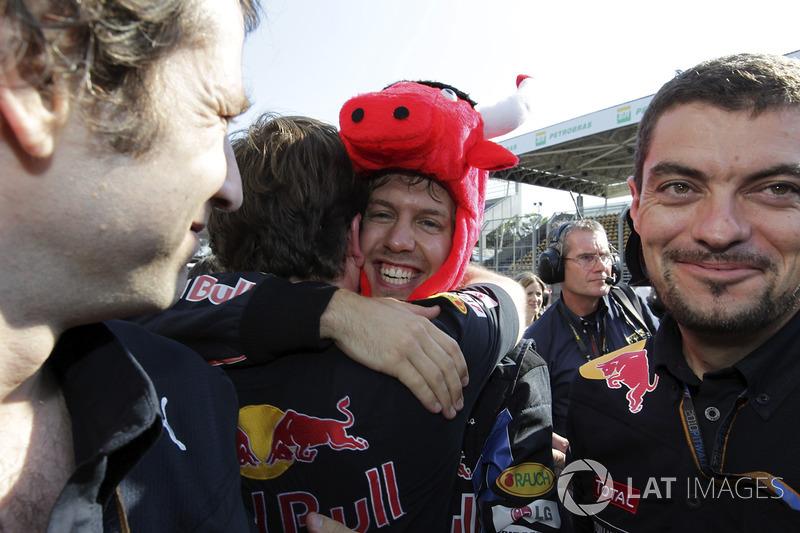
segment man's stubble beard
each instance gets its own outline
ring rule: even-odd
[[[778,271],[768,259],[759,256],[755,261],[767,275],[768,287],[761,295],[754,295],[752,305],[732,311],[718,300],[726,293],[730,284],[719,282],[707,282],[706,286],[711,296],[713,304],[709,310],[706,305],[701,308],[691,299],[698,296],[681,291],[678,283],[674,278],[671,266],[678,257],[687,257],[688,253],[674,252],[664,252],[661,257],[663,269],[663,287],[654,281],[652,287],[674,319],[683,327],[697,332],[715,335],[739,335],[743,333],[757,331],[767,327],[780,318],[795,312],[798,307],[800,287],[796,287],[794,291],[777,294],[774,283],[769,283],[771,273],[774,280]],[[731,254],[727,254],[726,260],[736,260]],[[701,254],[710,257],[714,254]],[[699,254],[691,254],[695,258]]]

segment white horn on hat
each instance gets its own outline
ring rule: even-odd
[[[484,138],[489,139],[510,133],[522,124],[527,118],[531,111],[532,93],[531,88],[533,84],[532,77],[520,74],[517,78],[517,90],[503,100],[486,106],[478,106],[477,111],[481,114],[484,124]]]

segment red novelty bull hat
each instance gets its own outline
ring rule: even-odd
[[[435,82],[414,82],[404,81],[393,84],[381,91],[359,95],[347,101],[340,111],[340,133],[356,171],[368,179],[383,171],[400,170],[432,178],[446,189],[456,206],[455,229],[451,251],[441,268],[414,290],[409,299],[418,299],[455,289],[462,280],[478,239],[484,211],[486,185],[489,172],[514,167],[519,159],[502,146],[484,138],[484,117],[464,94],[446,85]],[[366,276],[362,270],[361,281],[362,294],[369,296],[371,292]],[[513,130],[522,121],[517,121],[511,129],[500,134]],[[527,78],[522,76],[518,81],[518,87]]]

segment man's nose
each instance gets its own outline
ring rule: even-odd
[[[747,240],[750,236],[752,229],[750,223],[743,215],[736,198],[719,193],[704,205],[697,212],[692,229],[692,236],[715,251],[724,250]]]
[[[611,265],[603,261],[602,255],[596,255],[592,270],[596,272],[603,271],[610,271]]]
[[[411,228],[405,223],[399,221],[393,225],[387,237],[386,245],[391,251],[397,253],[402,252],[413,251],[415,248],[415,240]]]

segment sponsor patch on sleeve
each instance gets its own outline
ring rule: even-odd
[[[463,314],[467,314],[467,309],[466,304],[458,295],[451,293],[439,293],[430,297],[432,298],[443,297],[449,301]]]
[[[503,491],[518,497],[527,497],[534,498],[547,493],[553,488],[555,481],[554,472],[542,464],[538,463],[528,462],[516,465],[505,469],[496,480],[496,485]]]
[[[469,307],[480,317],[487,318],[486,309],[494,308],[498,306],[498,302],[486,294],[476,291],[465,290],[467,291],[459,291],[455,293],[451,292],[434,294],[431,298],[443,297],[452,303],[461,313],[467,314]]]
[[[469,295],[475,298],[482,303],[488,309],[494,308],[498,306],[498,302],[491,297],[487,294],[478,291],[466,290],[463,294]]]
[[[492,508],[492,521],[496,531],[509,532],[525,532],[536,531],[533,527],[537,522],[556,529],[560,529],[561,521],[559,510],[556,502],[545,500],[539,500],[519,508],[510,508],[502,506],[496,506]]]

